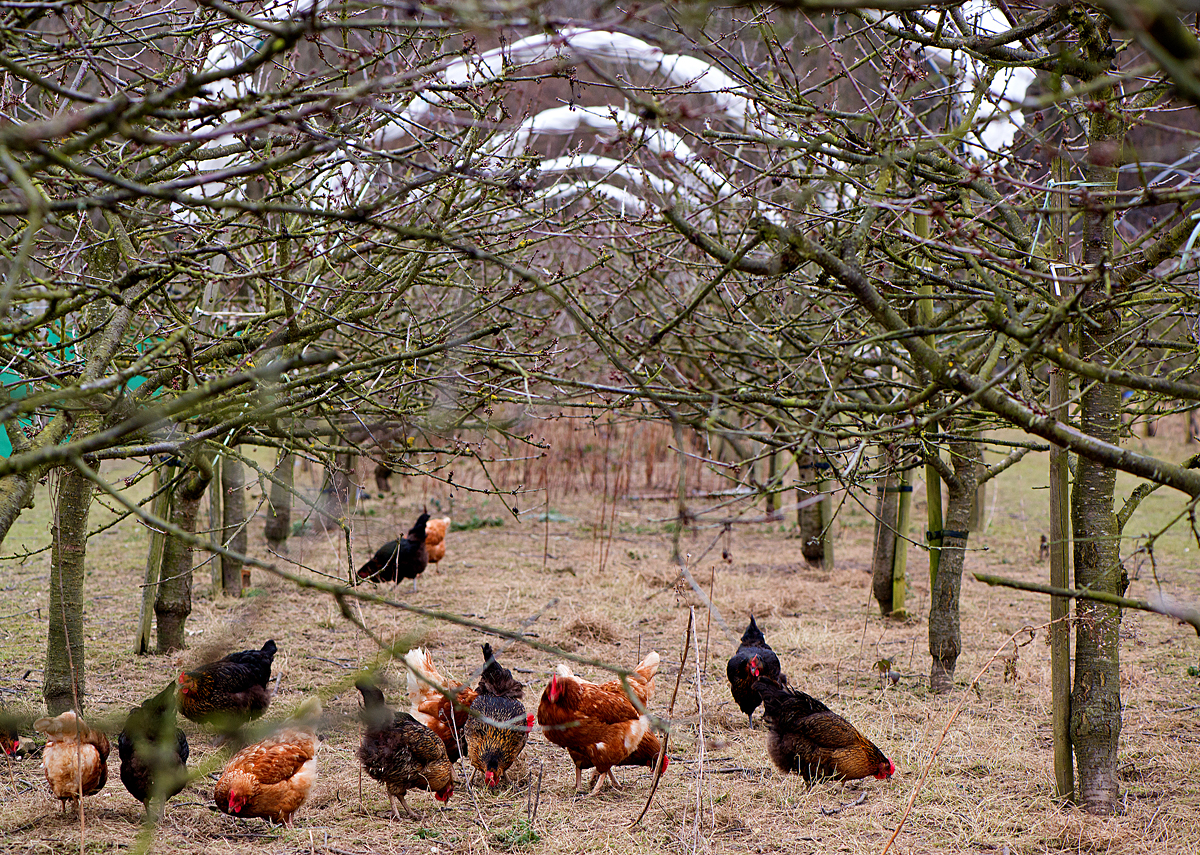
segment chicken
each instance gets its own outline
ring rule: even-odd
[[[30,719],[15,715],[0,708],[0,749],[9,758],[18,759],[41,752],[41,745],[30,737],[20,735],[21,728],[30,727]]]
[[[781,674],[779,661],[776,655],[757,626],[752,614],[749,624],[741,639],[740,646],[728,663],[727,674],[733,698],[741,710],[749,716],[749,726],[753,729],[753,713],[762,701],[754,688],[754,683],[761,678],[773,679],[786,685],[786,678]]]
[[[416,578],[426,569],[428,558],[426,543],[426,527],[430,516],[426,513],[422,513],[404,538],[388,542],[378,549],[371,559],[364,563],[358,572],[359,578],[397,583],[401,579],[412,579],[414,592],[416,588]]]
[[[469,709],[477,696],[476,692],[460,682],[444,678],[437,670],[428,651],[415,647],[406,654],[405,661],[408,667],[407,688],[411,704],[410,713],[416,720],[430,729],[443,740],[449,759],[453,762],[459,759],[464,741],[463,728],[469,716]],[[446,689],[448,694],[443,694],[442,689]]]
[[[762,679],[754,686],[764,702],[764,716],[769,729],[767,749],[772,760],[782,773],[799,772],[810,786],[815,777],[830,777],[844,781],[855,780],[871,776],[880,779],[889,778],[895,771],[895,766],[881,751],[846,720],[831,711],[821,702],[805,693],[772,680]]]
[[[65,812],[67,800],[77,802],[83,796],[95,794],[105,785],[107,778],[107,758],[110,752],[110,743],[105,734],[90,727],[69,710],[53,718],[43,717],[33,723],[34,729],[46,736],[47,740],[43,755],[43,769],[54,796],[61,800]]]
[[[404,801],[409,789],[431,790],[438,801],[447,802],[453,794],[453,767],[442,740],[428,728],[406,713],[396,714],[386,706],[382,692],[368,680],[359,680],[356,684],[364,699],[363,717],[366,729],[357,755],[368,775],[386,786],[394,817],[399,820],[400,816],[395,803],[396,798],[410,819],[418,818]]]
[[[0,707],[0,747],[7,756],[17,757],[21,746],[21,739],[20,734],[21,722],[19,718],[7,712],[4,708]]]
[[[656,767],[659,755],[662,750],[662,744],[653,731],[648,731],[642,738],[635,750],[615,766],[644,766],[653,772]],[[571,752],[572,759],[576,762],[577,772],[576,790],[578,789],[583,769],[593,768],[593,763],[586,755],[576,752]],[[607,778],[616,789],[622,789],[610,772]],[[663,754],[663,773],[669,766],[670,758]],[[601,780],[597,771],[590,784],[594,786]]]
[[[239,817],[261,817],[292,827],[293,815],[307,798],[317,776],[316,755],[319,744],[315,734],[314,723],[321,713],[320,699],[313,698],[303,704],[292,721],[279,732],[241,750],[227,763],[214,791],[214,799],[220,811]]]
[[[444,558],[446,550],[445,538],[448,532],[451,521],[450,517],[445,517],[438,519],[430,519],[426,526],[426,541],[427,561],[436,565]]]
[[[483,775],[486,785],[493,789],[498,787],[501,779],[525,746],[534,720],[532,715],[528,715],[522,703],[525,688],[495,659],[490,643],[482,646],[485,666],[476,689],[477,696],[471,705],[471,715],[464,726],[470,764]]]
[[[181,674],[178,679],[179,689],[178,706],[184,716],[199,723],[211,723],[225,739],[235,734],[248,720],[259,717],[269,706],[271,695],[267,687],[277,646],[273,640],[268,640],[260,650],[248,650],[229,654],[222,659]]]
[[[575,789],[579,788],[583,768],[596,768],[591,794],[599,792],[606,779],[618,786],[610,770],[613,766],[620,765],[636,754],[635,762],[641,765],[653,749],[657,756],[657,738],[646,740],[651,735],[649,717],[639,712],[618,679],[599,685],[574,676],[568,665],[559,664],[540,700],[537,718],[549,742],[567,749],[576,767]],[[654,650],[635,668],[635,673],[628,678],[629,687],[644,708],[653,696],[654,684],[660,657]]]
[[[151,812],[151,801],[164,802],[181,791],[187,784],[186,762],[189,756],[189,746],[184,732],[176,726],[176,685],[173,681],[166,688],[131,711],[118,738],[118,751],[121,761],[120,778],[127,790]]]

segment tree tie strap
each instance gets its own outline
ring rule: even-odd
[[[967,540],[969,535],[968,531],[947,530],[946,529],[935,531],[926,531],[925,535],[927,541],[941,540],[947,538],[957,538]]]
[[[890,493],[909,493],[913,492],[913,485],[902,485],[897,487],[877,487],[877,494],[882,495]]]

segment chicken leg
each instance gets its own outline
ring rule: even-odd
[[[415,820],[420,819],[409,807],[406,803],[403,795],[400,795],[399,800],[400,806],[404,808],[405,812],[410,819]],[[390,792],[389,799],[394,817],[398,822],[402,819],[396,807],[396,800]]]

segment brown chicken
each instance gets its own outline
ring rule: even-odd
[[[782,773],[800,773],[810,786],[815,777],[828,777],[843,781],[855,780],[871,776],[880,779],[889,778],[895,771],[894,764],[881,751],[846,720],[828,709],[823,703],[805,693],[772,680],[762,679],[753,686],[764,702],[764,716],[769,729],[767,748],[769,756]]]
[[[521,703],[524,693],[523,685],[513,677],[509,670],[500,666],[489,643],[482,646],[485,666],[476,689],[477,696],[471,706],[471,715],[464,726],[469,760],[475,769],[482,773],[487,787],[494,789],[498,787],[503,776],[525,746],[534,720]]]
[[[426,537],[425,542],[428,562],[436,565],[444,558],[446,550],[445,537],[448,532],[451,521],[450,517],[444,517],[439,519],[430,519],[426,525]]]
[[[413,819],[419,819],[405,802],[406,793],[412,789],[431,790],[438,802],[447,802],[453,794],[453,766],[447,755],[443,741],[428,728],[406,713],[396,714],[386,706],[382,692],[371,681],[359,680],[356,684],[364,699],[363,720],[367,727],[357,754],[368,775],[386,786],[394,817],[399,820],[400,816],[395,803],[397,799],[407,815]]]
[[[314,698],[304,703],[291,723],[275,734],[238,752],[227,764],[214,790],[214,799],[220,811],[239,817],[262,817],[291,827],[293,815],[307,798],[317,776],[316,755],[319,744],[315,734],[314,723],[321,713],[321,702]]]
[[[596,768],[591,795],[599,792],[606,779],[619,786],[611,772],[612,767],[623,764],[634,755],[636,765],[653,765],[647,759],[651,753],[657,757],[657,738],[644,739],[650,735],[650,719],[637,710],[618,679],[599,685],[576,677],[567,665],[559,664],[540,700],[537,717],[548,741],[567,749],[576,767],[575,789],[579,789],[583,768]],[[659,655],[653,650],[637,667],[628,679],[629,687],[644,708],[653,696],[654,680],[659,664]]]
[[[410,713],[416,720],[430,729],[442,739],[451,762],[457,761],[461,755],[461,746],[465,745],[464,727],[469,715],[469,709],[477,696],[476,692],[460,682],[443,677],[436,668],[428,651],[415,647],[406,654],[405,661],[408,667],[407,688],[411,705]]]
[[[43,769],[54,796],[61,800],[64,812],[68,800],[76,802],[83,796],[95,794],[105,785],[107,778],[107,758],[110,752],[110,743],[105,734],[90,727],[76,716],[75,711],[67,711],[57,716],[40,718],[33,723],[34,729],[46,736],[47,740],[43,755]]]
[[[226,738],[233,736],[246,721],[261,716],[270,703],[271,694],[268,688],[273,660],[277,651],[274,640],[268,640],[260,650],[249,650],[232,653],[221,659],[180,674],[178,681],[179,686],[178,707],[184,716],[199,723],[210,723]]]

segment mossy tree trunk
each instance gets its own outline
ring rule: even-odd
[[[46,661],[43,674],[43,698],[51,716],[74,708],[82,715],[85,688],[84,601],[87,529],[94,484],[73,466],[61,471],[52,524],[52,545]],[[110,364],[134,315],[129,304],[113,306],[94,302],[82,316],[78,332],[84,337],[83,352],[86,365],[81,377],[84,382],[97,380]],[[105,215],[116,239],[103,240],[88,227],[90,242],[86,251],[86,269],[99,280],[110,281],[115,278],[121,254],[131,257],[129,240],[116,214]],[[101,415],[86,408],[75,415],[61,412],[37,440],[42,447],[68,435],[83,437],[96,432],[102,425]],[[24,443],[24,437],[13,436],[14,451]],[[12,500],[22,500],[19,478]],[[23,501],[28,502],[32,496],[24,495]]]
[[[51,716],[68,710],[76,709],[82,714],[85,685],[84,602],[85,561],[88,516],[94,490],[93,483],[73,468],[64,470],[59,479],[52,528],[52,548],[49,587],[49,625],[42,697]]]
[[[797,521],[801,542],[802,554],[806,561],[814,565],[824,565],[827,532],[825,531],[826,501],[820,501],[800,507],[797,512]],[[821,482],[818,478],[817,465],[812,454],[806,453],[799,456],[797,460],[800,481],[811,481],[814,487],[800,486],[796,487],[796,499],[799,504],[821,493]]]
[[[154,605],[158,589],[158,582],[161,577],[166,535],[159,527],[150,527],[148,533],[147,560],[141,597],[137,635],[135,640],[134,654],[145,655],[150,652],[154,613]],[[174,492],[169,483],[164,483],[162,468],[154,472],[153,485],[154,496],[150,508],[151,514],[158,519],[169,520]]]
[[[1063,597],[1050,597],[1051,690],[1056,797],[1073,802],[1075,796],[1074,759],[1071,741],[1071,702],[1070,599]],[[1049,456],[1050,585],[1061,589],[1070,587],[1071,539],[1070,534],[1070,486],[1068,453],[1062,445],[1052,444]],[[1070,262],[1070,218],[1068,184],[1070,167],[1064,155],[1060,152],[1052,160],[1052,172],[1056,187],[1052,221],[1052,256],[1061,263]],[[1063,369],[1052,366],[1049,370],[1049,411],[1057,420],[1067,421],[1071,379]],[[1069,331],[1065,325],[1053,335],[1057,344],[1065,349],[1069,346]]]
[[[295,455],[291,453],[282,453],[273,473],[274,480],[270,483],[267,516],[264,529],[264,534],[270,549],[275,552],[282,552],[286,550],[291,528],[292,495],[294,482]]]
[[[885,449],[884,454],[887,460],[887,471],[884,477],[876,481],[876,491],[877,495],[872,560],[872,590],[883,616],[890,615],[893,610],[893,576],[899,509],[899,478],[894,474],[893,457],[889,449]]]
[[[1121,723],[1119,659],[1119,627],[1121,616],[1118,607],[1082,599],[1076,603],[1076,655],[1071,710],[1071,732],[1078,773],[1077,794],[1084,807],[1091,813],[1111,814],[1118,805],[1117,754]],[[1080,456],[1075,473],[1071,520],[1074,537],[1075,586],[1113,594],[1122,594],[1122,569],[1119,552],[1119,529],[1114,509],[1115,469]],[[1120,315],[1108,307],[1118,285],[1109,272],[1114,250],[1114,218],[1110,207],[1092,205],[1084,208],[1083,261],[1085,271],[1091,275],[1078,302],[1088,321],[1077,324],[1079,358],[1107,366],[1119,364],[1123,345]],[[1117,168],[1123,144],[1124,130],[1121,114],[1097,109],[1090,117],[1086,171],[1087,188],[1099,193],[1116,190]],[[1114,445],[1120,444],[1120,389],[1112,384],[1084,383],[1079,400],[1079,425],[1086,434]],[[1080,47],[1103,74],[1111,64],[1112,43],[1106,25],[1097,25]],[[1106,104],[1116,99],[1111,87],[1101,87],[1092,95],[1097,103]]]
[[[221,477],[222,491],[222,543],[227,549],[244,556],[247,546],[247,534],[245,504],[245,480],[243,463],[228,453],[222,459]],[[242,576],[244,561],[223,554],[220,558],[221,568],[221,587],[225,594],[234,597],[240,597],[242,593]]]
[[[193,561],[193,545],[167,533],[164,546],[161,574],[155,602],[155,612],[157,624],[157,652],[161,654],[184,648],[184,631],[186,620],[192,609]],[[175,493],[171,522],[184,532],[194,533],[201,500],[212,477],[211,463],[203,457],[197,457],[193,473],[182,480]]]
[[[931,657],[930,686],[932,692],[946,692],[952,688],[957,659],[961,651],[961,642],[959,605],[962,573],[981,456],[979,444],[973,441],[956,441],[949,444],[950,455],[953,461],[953,470],[940,473],[947,486],[947,497],[937,574],[933,581],[929,620],[929,648]]]

